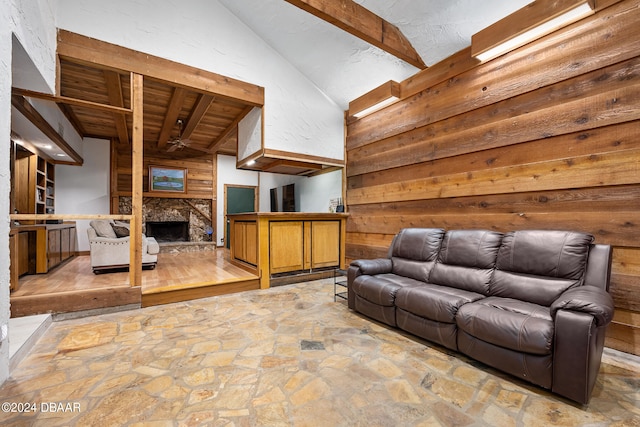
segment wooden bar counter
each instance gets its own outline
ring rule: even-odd
[[[316,270],[331,268],[345,268],[345,242],[347,214],[337,213],[265,213],[228,214],[230,225],[230,249],[232,262],[236,263],[260,276],[260,288],[269,288],[272,275],[300,272],[310,272]]]

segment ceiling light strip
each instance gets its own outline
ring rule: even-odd
[[[517,48],[533,41],[579,20],[594,13],[590,3],[587,1],[557,16],[551,18],[540,23],[524,32],[506,40],[475,55],[474,56],[481,61],[484,62],[502,55]],[[510,17],[504,18],[509,19]]]

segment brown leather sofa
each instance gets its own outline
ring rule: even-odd
[[[540,386],[582,404],[589,401],[600,366],[606,327],[612,319],[614,308],[612,299],[608,292],[611,266],[611,246],[593,244],[593,236],[579,232],[547,230],[525,230],[505,233],[483,230],[453,230],[409,228],[401,230],[393,240],[386,259],[352,261],[348,271],[348,307],[369,317],[467,355],[483,363]]]

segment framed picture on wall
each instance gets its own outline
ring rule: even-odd
[[[162,167],[158,166],[149,166],[149,192],[161,192],[186,193],[187,189],[187,169],[185,168]]]

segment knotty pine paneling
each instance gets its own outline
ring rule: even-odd
[[[483,65],[469,57],[467,49],[401,83],[406,98],[363,119],[347,121],[347,204],[350,215],[347,225],[346,261],[385,256],[394,235],[403,227],[478,228],[505,231],[521,229],[570,229],[592,233],[598,242],[614,246],[611,290],[617,313],[607,335],[607,346],[640,355],[640,102],[640,0],[622,0],[584,20]]]
[[[214,168],[215,155],[190,151],[178,151],[170,153],[166,152],[166,148],[158,150],[149,143],[145,143],[145,149],[143,161],[143,191],[148,192],[148,168],[151,166],[187,168],[187,194],[177,193],[173,195],[165,194],[161,196],[166,197],[214,199],[215,195]],[[115,195],[131,195],[131,156],[130,145],[116,144],[117,166],[110,172],[116,175],[117,189],[111,189]]]

